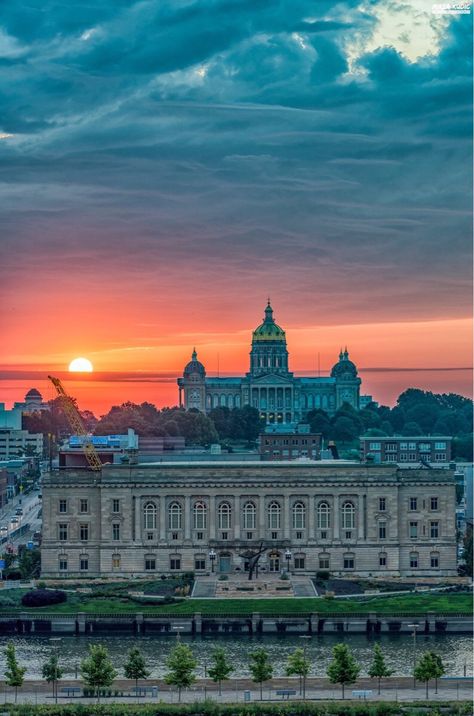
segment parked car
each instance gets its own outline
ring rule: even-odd
[[[19,521],[18,517],[12,517],[10,521],[12,525],[13,524],[18,524],[19,522]]]
[[[14,513],[18,516],[22,516],[23,514],[23,509],[20,507],[16,509],[16,513]]]

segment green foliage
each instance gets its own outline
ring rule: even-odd
[[[425,682],[426,690],[426,698],[428,698],[428,688],[430,680],[440,678],[445,672],[444,666],[439,655],[432,651],[425,651],[415,665],[414,676],[417,681]]]
[[[259,648],[250,653],[250,660],[249,667],[252,679],[256,683],[260,684],[260,699],[263,700],[263,682],[264,682],[272,678],[273,674],[273,667],[269,659],[268,652],[263,648]]]
[[[111,686],[116,676],[116,672],[110,659],[108,651],[105,646],[99,644],[95,645],[91,644],[89,647],[89,656],[84,659],[81,663],[80,669],[81,675],[85,683],[96,691],[97,698],[99,701],[100,693],[100,689]]]
[[[124,671],[126,679],[134,679],[137,686],[138,679],[147,679],[150,674],[146,667],[146,663],[144,658],[140,651],[137,647],[132,647],[128,654],[128,658],[124,666]]]
[[[233,670],[232,664],[227,659],[226,654],[223,648],[217,647],[212,654],[212,664],[207,673],[213,681],[218,683],[219,687],[219,694],[221,694],[221,685],[223,681],[228,679]]]
[[[195,659],[191,650],[187,645],[178,643],[171,652],[167,659],[166,664],[169,670],[165,677],[165,682],[178,688],[179,700],[181,699],[181,692],[182,688],[187,688],[193,684],[196,680],[195,671],[197,664],[197,660]]]
[[[52,654],[47,661],[43,664],[42,671],[42,675],[45,680],[49,683],[57,681],[61,679],[63,675],[63,671],[59,665],[59,660],[57,654]]]
[[[306,656],[305,650],[300,647],[294,650],[288,657],[287,661],[286,672],[287,676],[298,676],[300,681],[300,694],[301,692],[301,685],[303,681],[303,699],[305,696],[305,690],[306,678],[310,672],[311,664],[310,660]]]
[[[351,684],[355,682],[360,672],[360,668],[352,654],[349,648],[346,644],[336,644],[333,649],[333,661],[328,665],[327,674],[331,683],[341,684],[342,688],[342,696],[344,699],[344,689],[346,684]]]
[[[466,531],[463,542],[464,549],[464,553],[463,557],[465,561],[465,573],[472,578],[473,574],[473,528],[472,524],[467,524]]]
[[[10,642],[5,649],[6,663],[6,669],[4,673],[5,681],[7,685],[15,688],[15,703],[17,700],[17,689],[22,686],[24,681],[24,676],[26,672],[26,667],[20,666],[17,660],[14,644]]]
[[[375,644],[373,656],[373,660],[368,673],[371,678],[378,678],[378,692],[380,695],[380,688],[381,678],[389,677],[393,672],[387,667],[383,653],[379,644]]]
[[[18,562],[19,569],[22,579],[25,580],[36,578],[40,575],[41,567],[41,553],[39,549],[27,550],[29,549],[22,549]]]

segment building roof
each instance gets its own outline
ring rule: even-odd
[[[265,316],[263,322],[253,331],[252,343],[257,342],[264,342],[268,341],[275,342],[286,343],[285,331],[275,323],[273,316],[273,310],[269,300],[267,306],[265,309]]]

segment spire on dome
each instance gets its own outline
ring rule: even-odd
[[[268,298],[267,301],[267,305],[265,309],[265,319],[263,319],[267,322],[273,322],[273,310],[270,302],[270,298]]]
[[[193,349],[192,355],[192,359],[193,361],[197,360],[197,353],[195,347]]]

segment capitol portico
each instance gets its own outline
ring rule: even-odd
[[[249,405],[258,409],[263,419],[270,424],[274,423],[290,425],[302,421],[310,410],[320,408],[333,415],[344,402],[359,410],[361,378],[359,378],[356,366],[349,358],[347,348],[339,353],[339,360],[333,367],[329,376],[296,377],[289,369],[289,358],[285,332],[274,320],[272,307],[268,301],[263,322],[253,331],[251,347],[249,372],[241,377],[208,377],[204,366],[198,359],[196,349],[192,354],[191,360],[185,367],[182,378],[178,378],[179,404],[188,409],[194,408],[206,413],[219,406],[238,408]]]

